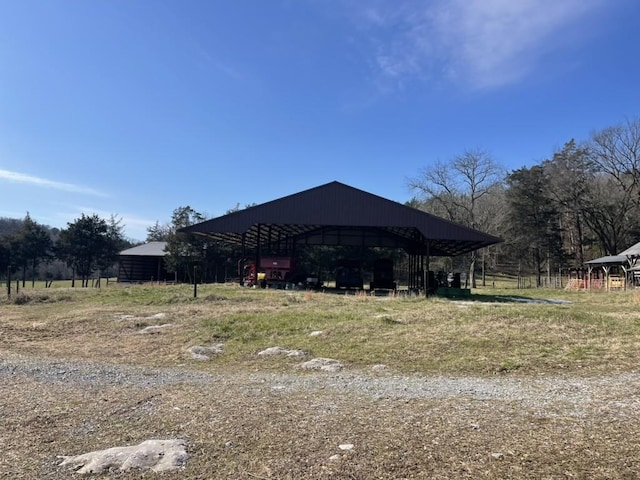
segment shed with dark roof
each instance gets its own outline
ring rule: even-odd
[[[167,242],[150,242],[128,249],[124,250],[119,253],[118,269],[118,282],[129,283],[137,283],[153,281],[166,281],[169,277],[164,264],[164,257],[168,254],[165,250]]]
[[[405,250],[411,258],[410,263],[415,273],[428,271],[429,256],[458,256],[500,242],[499,238],[335,181],[320,186],[193,225],[185,228],[180,231],[206,236],[217,240],[240,245],[245,249],[252,249],[258,261],[261,249],[277,247],[290,252],[295,250],[296,246],[314,245],[397,248]]]
[[[640,243],[637,243],[616,255],[605,256],[588,261],[584,263],[587,267],[587,273],[586,288],[599,288],[602,286],[607,290],[623,288],[627,288],[629,282],[636,284],[640,283],[640,275],[635,274],[640,270]],[[604,275],[604,283],[600,281],[597,274],[601,268]],[[596,273],[595,279],[594,272]]]

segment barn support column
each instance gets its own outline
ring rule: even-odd
[[[624,265],[620,266],[624,273],[624,281],[623,290],[625,291],[627,290],[627,286],[629,281],[629,277],[627,269]]]
[[[610,267],[607,265],[603,265],[602,268],[604,272],[604,277],[605,291],[609,291],[609,273]]]
[[[257,226],[257,238],[256,242],[255,261],[255,282],[258,287],[259,285],[258,278],[258,274],[260,265],[261,249],[261,226],[259,223]]]
[[[418,270],[417,257],[415,253],[411,253],[411,272],[410,270],[411,277],[411,285],[412,289],[416,290],[418,288],[417,281]]]
[[[429,296],[429,293],[432,286],[430,284],[429,280],[430,274],[429,276],[430,266],[430,242],[427,241],[426,246],[426,253],[425,276],[425,288],[426,296]]]
[[[409,253],[409,279],[408,283],[409,291],[413,290],[415,286],[414,279],[415,272],[415,268],[413,268],[413,253]]]
[[[246,233],[242,233],[241,240],[241,258],[238,262],[237,267],[237,274],[240,280],[240,285],[244,287],[244,270],[246,259]]]

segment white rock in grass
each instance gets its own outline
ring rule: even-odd
[[[290,351],[281,347],[277,346],[273,347],[270,347],[266,349],[259,352],[258,353],[259,356],[268,356],[287,355]]]
[[[337,360],[328,358],[316,358],[300,364],[300,368],[304,369],[313,370],[320,370],[332,372],[336,372],[342,369],[345,366]]]
[[[383,364],[376,364],[371,366],[371,370],[376,371],[385,371],[389,369],[389,368],[387,365]]]
[[[290,350],[287,354],[286,356],[288,357],[292,357],[297,358],[303,357],[306,355],[304,351],[300,350]]]
[[[185,446],[185,441],[174,439],[172,440],[148,440],[134,446],[116,447],[75,456],[62,456],[63,461],[58,465],[63,466],[70,466],[78,473],[84,474],[93,473],[103,473],[113,469],[124,471],[132,469],[149,469],[155,472],[160,472],[173,470],[183,467],[188,457]]]
[[[154,319],[162,319],[166,318],[167,314],[163,312],[161,312],[153,315],[147,318]]]
[[[212,358],[211,357],[206,355],[194,353],[192,351],[191,355],[191,359],[198,361],[205,362],[203,361],[208,361]]]
[[[302,357],[306,354],[301,350],[290,350],[277,346],[275,347],[270,347],[264,350],[260,351],[257,355],[262,356],[275,356],[280,355],[290,357]]]
[[[210,360],[211,356],[223,353],[223,344],[217,344],[212,346],[192,346],[186,350],[191,354],[192,359],[200,361],[205,361]]]
[[[157,334],[161,333],[161,331],[167,328],[173,327],[173,324],[163,324],[161,325],[156,325],[148,326],[138,332],[140,334]]]
[[[313,331],[308,335],[313,337],[322,336],[324,333],[324,331]]]

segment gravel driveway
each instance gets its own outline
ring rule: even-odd
[[[269,373],[226,373],[208,374],[184,368],[149,368],[133,366],[62,361],[51,359],[16,358],[0,359],[0,377],[11,375],[25,375],[39,381],[101,388],[112,386],[154,388],[177,384],[210,385],[227,385],[242,388],[251,393],[268,392],[278,394],[309,392],[323,392],[340,393],[377,399],[456,399],[517,401],[524,407],[535,409],[561,408],[566,415],[585,416],[601,409],[621,417],[636,416],[640,413],[640,374],[628,373],[594,376],[486,377],[461,377],[397,375],[388,371],[372,373],[345,370],[337,373],[314,372],[277,374]]]

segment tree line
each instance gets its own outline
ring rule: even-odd
[[[34,221],[28,212],[24,219],[0,219],[0,278],[4,277],[9,284],[13,276],[25,286],[27,278],[31,279],[32,287],[37,279],[50,282],[56,279],[73,279],[74,286],[77,278],[83,287],[88,286],[90,278],[95,274],[109,276],[113,274],[113,267],[121,250],[130,246],[131,242],[124,237],[122,223],[114,216],[107,220],[95,215],[82,215],[63,229],[51,228]],[[44,273],[38,270],[44,265],[47,267]]]
[[[550,157],[537,164],[508,172],[485,151],[469,150],[445,162],[436,162],[408,180],[408,185],[415,193],[410,205],[502,238],[503,242],[454,261],[465,263],[471,283],[475,285],[477,273],[492,271],[533,274],[539,286],[556,273],[582,268],[585,261],[607,255],[614,255],[640,241],[640,119],[630,119],[620,124],[595,131],[588,139],[578,142],[572,139]]]

